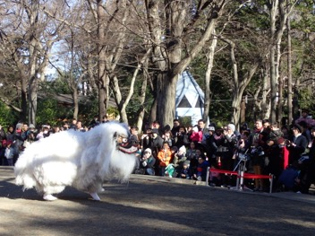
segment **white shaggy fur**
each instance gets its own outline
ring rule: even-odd
[[[128,180],[130,175],[134,169],[136,162],[136,155],[123,153],[117,149],[117,136],[128,137],[129,133],[126,125],[115,122],[110,122],[99,125],[87,132],[81,132],[72,130],[60,132],[49,136],[33,143],[21,154],[15,166],[16,185],[24,185],[24,189],[29,189],[35,187],[38,192],[43,194],[45,200],[55,200],[54,194],[62,192],[66,186],[71,186],[83,191],[89,192],[94,200],[100,200],[97,193],[103,190],[102,185],[105,180],[109,180],[114,178],[123,181]]]

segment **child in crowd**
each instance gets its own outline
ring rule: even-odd
[[[196,171],[193,175],[194,179],[201,181],[206,181],[207,171],[207,170],[209,166],[209,165],[208,161],[206,161],[204,156],[199,156],[198,159],[198,164],[196,170]]]
[[[158,152],[157,158],[158,158],[160,162],[159,164],[159,168],[160,176],[164,176],[165,174],[165,168],[169,165],[171,158],[172,155],[169,144],[168,142],[164,142],[163,145],[162,149]]]
[[[185,146],[181,146],[178,151],[174,154],[173,163],[176,170],[177,176],[180,174],[183,167],[183,164],[186,160],[186,150]]]
[[[190,170],[192,174],[197,173],[197,170],[199,162],[199,158],[202,157],[205,161],[205,158],[201,150],[200,149],[196,149],[195,154],[196,155],[189,160],[190,162]]]
[[[152,156],[152,152],[150,148],[148,148],[144,150],[144,152],[143,156],[140,161],[141,163],[141,167],[145,169],[145,174],[150,175],[155,175],[154,166],[156,161],[154,157]]]
[[[180,178],[186,179],[190,179],[191,178],[190,174],[189,165],[189,161],[185,161],[183,164],[183,168],[181,170],[180,174]]]
[[[195,158],[196,154],[196,146],[194,142],[190,142],[189,147],[186,153],[187,160],[191,160],[191,159]]]
[[[14,155],[14,151],[15,151],[12,145],[12,142],[10,141],[8,141],[7,144],[5,151],[5,154],[4,154],[7,160],[9,166],[13,166],[14,164],[13,162],[14,158],[13,160]]]

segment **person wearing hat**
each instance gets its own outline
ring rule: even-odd
[[[154,171],[156,159],[152,156],[152,150],[149,148],[148,148],[144,150],[143,155],[140,161],[141,163],[141,167],[145,169],[145,174],[150,175],[155,175],[155,169]]]
[[[191,177],[190,169],[189,167],[190,163],[189,161],[185,161],[183,164],[183,169],[182,167],[180,174],[179,172],[179,177],[185,179],[190,179]]]
[[[209,132],[209,134],[206,139],[206,146],[205,144],[207,156],[209,157],[209,161],[211,166],[215,166],[216,164],[216,153],[218,148],[216,144],[214,136],[216,128],[215,130],[215,124],[210,124],[208,128]]]
[[[178,150],[173,155],[173,160],[174,168],[176,169],[176,173],[179,175],[180,174],[183,167],[184,162],[187,160],[186,153],[186,148],[184,145],[179,148],[179,149],[175,146],[170,149],[177,148]]]
[[[302,128],[300,125],[296,124],[294,124],[291,129],[293,134],[293,139],[288,141],[287,143],[287,147],[289,152],[289,164],[295,164],[299,161],[298,160],[305,151],[307,147],[308,143],[306,137],[302,135]]]
[[[231,123],[229,123],[223,131],[224,136],[222,142],[221,147],[222,145],[221,152],[221,156],[220,161],[221,159],[221,165],[222,169],[230,171],[234,170],[233,169],[234,159],[234,153],[236,146],[238,142],[238,137],[235,133],[235,125]],[[222,174],[222,183],[224,186],[232,184],[229,176]]]
[[[161,136],[159,135],[159,131],[156,129],[152,129],[151,143],[151,147],[153,156],[155,156],[156,158],[158,151],[159,153],[159,151],[163,146],[163,140]]]

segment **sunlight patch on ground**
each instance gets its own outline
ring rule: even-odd
[[[315,230],[315,226],[314,221],[302,221],[294,218],[292,219],[282,219],[283,222],[287,223],[301,227],[310,228],[310,229],[314,228]]]

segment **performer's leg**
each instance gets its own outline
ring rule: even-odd
[[[47,201],[53,201],[58,199],[58,198],[50,194],[44,194],[43,199]]]
[[[93,200],[100,201],[101,200],[97,193],[95,192],[91,193],[90,194],[93,199]]]

